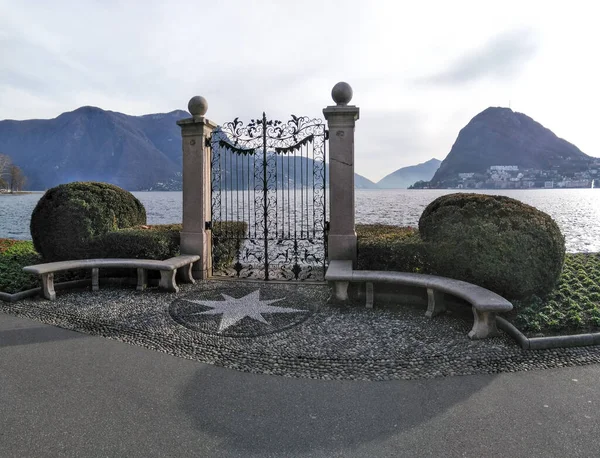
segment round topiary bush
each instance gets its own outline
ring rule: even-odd
[[[47,191],[37,204],[32,214],[30,228],[35,249],[41,254],[45,261],[55,261],[71,259],[82,259],[94,257],[94,239],[114,230],[146,224],[146,213],[142,203],[130,193],[114,185],[97,182],[73,182],[55,187]]]
[[[423,239],[434,247],[431,253],[431,268],[436,274],[470,282],[491,290],[509,299],[516,299],[534,295],[542,296],[550,292],[557,282],[562,269],[565,253],[564,237],[556,223],[548,214],[514,199],[502,196],[458,193],[440,197],[429,204],[424,211],[419,221],[419,231]]]

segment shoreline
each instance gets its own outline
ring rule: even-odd
[[[43,191],[28,191],[8,192],[4,192],[0,191],[0,196],[16,196],[20,195],[37,194],[42,194],[45,192]]]

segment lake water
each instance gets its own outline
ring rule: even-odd
[[[512,197],[548,213],[555,219],[565,236],[568,252],[600,252],[600,189],[540,190],[506,190],[482,191],[481,193],[497,194]],[[455,190],[356,190],[356,223],[381,223],[404,226],[417,226],[418,220],[425,206],[439,196],[455,192]],[[42,193],[34,193],[14,196],[0,194],[0,238],[30,239],[29,224],[31,214]],[[133,194],[143,203],[147,211],[147,224],[179,223],[182,218],[182,192],[134,192]]]

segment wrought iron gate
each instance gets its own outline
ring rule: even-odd
[[[210,140],[212,151],[212,221],[208,223],[213,235],[213,275],[272,280],[324,280],[327,255],[326,192],[326,129],[322,120],[291,116],[290,121],[267,120],[265,113],[260,119],[253,119],[245,126],[238,118],[215,129]]]

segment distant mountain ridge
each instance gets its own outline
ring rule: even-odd
[[[278,170],[277,175],[270,175],[269,182],[271,187],[275,186],[275,181],[279,190],[297,187],[322,187],[322,181],[313,183],[313,179],[321,175],[320,171],[313,176],[315,163],[322,167],[322,163],[303,157],[276,156],[269,159],[270,168]],[[220,183],[216,186],[222,190],[232,190],[257,189],[257,182],[253,172],[254,164],[250,161],[250,173],[248,173],[248,162],[231,160],[231,155],[227,155],[227,159],[223,158],[222,163],[231,164],[226,168],[217,166],[217,170],[213,172],[213,177],[220,175]],[[183,185],[181,172],[166,181],[156,183],[146,190],[157,191],[180,191]],[[378,188],[376,184],[364,177],[354,173],[355,189],[371,189]],[[328,167],[326,173],[326,186],[329,181]],[[250,186],[247,185],[250,180]]]
[[[551,131],[524,114],[515,112],[508,108],[490,107],[477,115],[460,131],[456,140],[450,151],[431,180],[431,187],[453,186],[458,180],[459,173],[468,173],[483,174],[490,166],[503,165],[513,165],[523,169],[549,170],[553,168],[570,167],[580,162],[582,168],[593,159],[574,145],[563,139],[558,137]]]
[[[37,119],[20,121],[8,120],[0,121],[0,153],[7,154],[28,178],[26,189],[43,190],[69,181],[103,181],[115,184],[129,190],[181,190],[182,158],[180,129],[176,122],[191,115],[179,109],[168,113],[133,116],[89,106],[85,106],[46,120]],[[481,174],[492,165],[515,165],[522,169],[582,168],[593,159],[571,144],[529,117],[506,108],[490,107],[477,115],[461,130],[449,154],[442,162],[432,159],[424,163],[399,169],[375,183],[355,173],[355,186],[360,189],[405,188],[418,181],[428,182],[429,187],[457,187],[461,182],[458,174]],[[290,177],[282,176],[280,180],[300,181],[293,171]],[[312,161],[302,163],[303,170],[312,170]],[[224,171],[224,184],[232,176],[231,171]]]
[[[144,189],[161,180],[165,180],[181,171],[181,133],[175,121],[190,116],[186,111],[177,110],[169,113],[132,116],[88,106],[62,114],[54,119],[17,121],[11,120],[0,121],[0,152],[9,155],[16,164],[21,167],[28,178],[27,188],[42,190],[68,181],[106,181],[130,190]]]
[[[85,105],[71,112],[66,112],[53,119],[7,120],[0,121],[0,153],[7,154],[15,164],[21,167],[28,179],[26,189],[43,190],[69,181],[102,181],[112,183],[129,190],[181,190],[182,170],[181,130],[175,122],[191,116],[186,111],[178,110],[167,113],[133,116]],[[290,161],[297,165],[296,172],[277,178],[281,183],[284,179],[301,182],[299,175],[301,169],[312,171],[312,160],[296,158]],[[375,188],[376,184],[361,175],[355,174],[356,188]],[[229,188],[238,186],[229,181],[235,170],[222,171],[222,185]]]
[[[360,189],[377,189],[378,185],[372,181],[363,176],[356,173],[355,172],[354,177],[355,188]]]
[[[411,166],[401,168],[383,178],[377,182],[377,187],[383,189],[406,188],[418,181],[430,181],[439,167],[442,161],[434,158],[423,163]]]

